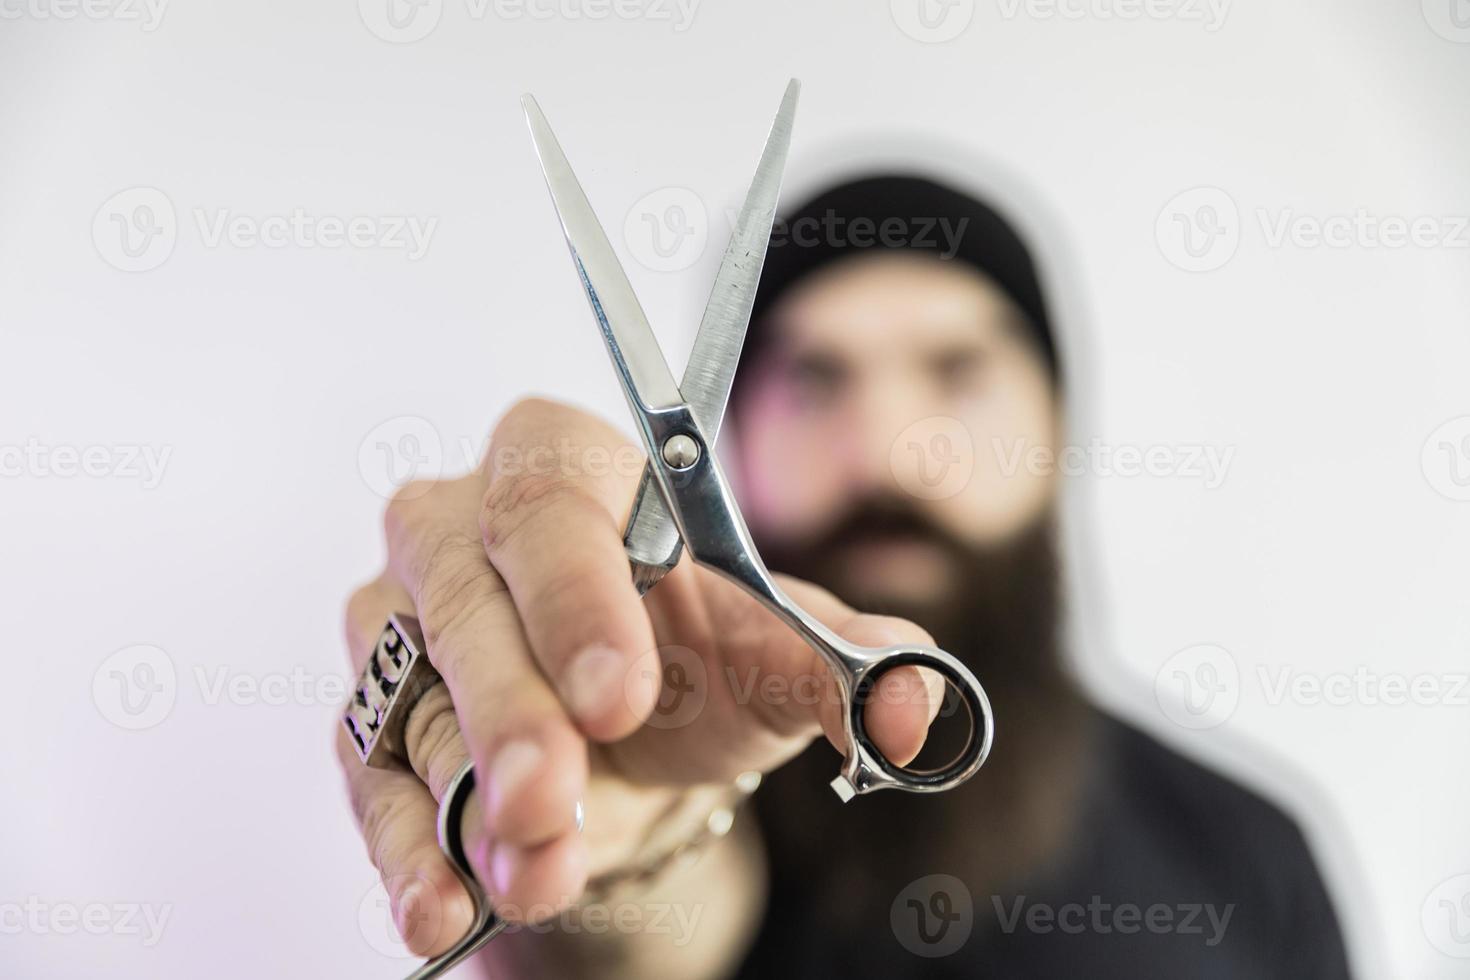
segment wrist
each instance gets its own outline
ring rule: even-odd
[[[760,773],[751,771],[743,774],[730,784],[702,784],[680,789],[666,796],[647,821],[644,831],[634,836],[632,844],[624,846],[604,869],[594,869],[586,889],[584,901],[597,902],[649,887],[677,868],[695,863],[707,848],[730,832],[741,805],[759,785]]]

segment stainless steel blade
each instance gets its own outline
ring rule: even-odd
[[[721,265],[679,388],[711,443],[717,437],[757,291],[775,217],[800,88],[799,80],[792,79],[788,84]]]
[[[551,197],[561,221],[568,246],[624,390],[635,413],[682,404],[683,398],[629,281],[545,117],[532,95],[525,95],[522,104]]]
[[[800,83],[792,78],[787,87],[723,259],[679,388],[712,446],[717,437],[754,302],[776,212],[782,175],[787,158]],[[624,540],[640,591],[645,591],[678,562],[681,542],[655,483],[645,471]]]

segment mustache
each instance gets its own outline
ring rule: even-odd
[[[956,551],[956,543],[951,533],[937,525],[905,501],[888,497],[864,499],[852,507],[836,522],[807,545],[813,553],[832,554],[850,545],[890,538],[910,538],[938,546],[949,552]]]

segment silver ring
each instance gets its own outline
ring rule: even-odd
[[[369,766],[377,768],[409,767],[403,731],[414,706],[426,692],[443,679],[429,661],[421,628],[417,620],[411,616],[394,614],[387,621],[359,677],[358,682],[343,712],[342,721],[361,760]]]

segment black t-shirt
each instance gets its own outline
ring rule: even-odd
[[[1167,978],[1171,980],[1318,980],[1348,976],[1343,944],[1333,909],[1300,831],[1284,813],[1255,794],[1183,757],[1130,726],[1099,715],[1078,815],[1065,853],[1002,894],[973,894],[963,882],[934,867],[893,868],[877,893],[892,900],[849,913],[836,928],[828,907],[847,898],[830,877],[862,856],[823,852],[816,872],[810,854],[783,854],[782,834],[767,834],[772,888],[765,918],[740,977],[943,978]],[[808,807],[794,800],[789,782],[756,803],[758,820],[869,819],[859,798],[835,814],[816,800],[828,787],[805,779],[813,794]],[[923,821],[896,829],[890,816],[862,836],[875,849],[894,833],[924,834]],[[818,745],[822,770],[832,770],[831,748]]]

